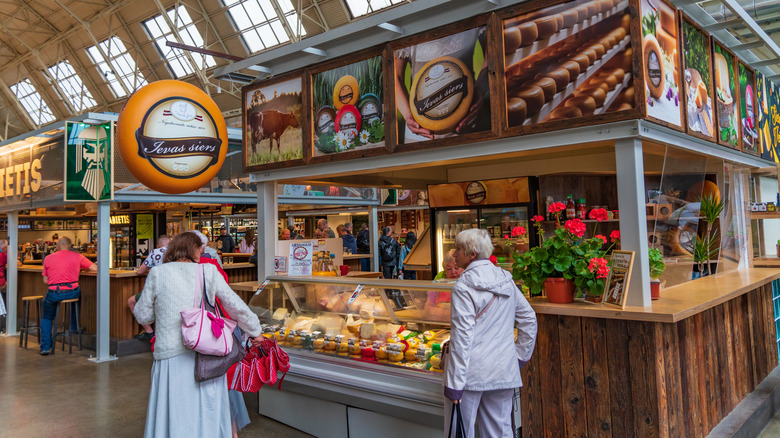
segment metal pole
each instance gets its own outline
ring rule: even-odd
[[[264,281],[266,277],[274,275],[274,258],[276,251],[276,234],[278,213],[276,183],[272,181],[257,184],[257,194],[258,198],[257,207],[257,241],[258,261],[257,265],[259,282]]]
[[[6,335],[17,335],[18,278],[17,262],[18,258],[18,220],[19,216],[18,212],[8,212],[8,223],[7,271],[6,306],[7,307],[6,324]]]
[[[378,241],[382,233],[378,224],[378,212],[377,207],[372,205],[368,207],[369,217],[369,231],[370,251],[372,255],[371,261],[371,265],[373,272],[380,272],[379,262]]]
[[[642,142],[637,139],[623,139],[615,141],[616,164],[618,195],[618,203],[620,214],[621,249],[635,252],[627,299],[627,306],[649,307],[651,303],[649,265],[645,195],[643,155]]]
[[[96,357],[88,359],[96,363],[116,360],[117,356],[110,356],[110,329],[109,325],[110,309],[110,288],[109,275],[110,261],[109,257],[110,249],[110,202],[98,202],[97,207],[97,263],[98,271],[96,277],[97,288],[96,293],[97,314],[96,347]]]

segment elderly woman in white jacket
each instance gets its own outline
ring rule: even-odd
[[[522,386],[520,371],[530,359],[535,345],[537,326],[535,312],[515,285],[510,273],[496,266],[489,260],[493,247],[489,234],[483,229],[469,229],[459,233],[455,240],[455,260],[464,271],[452,289],[450,354],[446,357],[444,394],[450,403],[461,403],[461,413],[467,437],[473,437],[475,421],[478,425],[480,437],[514,437],[511,424],[513,390]],[[452,404],[445,405],[445,436],[449,431]],[[514,339],[514,327],[518,330],[517,340]]]

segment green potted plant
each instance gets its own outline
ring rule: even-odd
[[[649,259],[651,283],[651,297],[654,301],[660,298],[660,289],[661,283],[659,279],[663,274],[666,268],[662,253],[658,248],[649,248]]]
[[[705,222],[706,226],[703,236],[698,236],[692,243],[691,251],[693,255],[693,260],[699,272],[694,272],[692,279],[709,275],[715,273],[716,268],[713,264],[712,260],[717,258],[720,247],[719,243],[721,239],[717,239],[713,232],[713,228],[724,208],[724,203],[716,194],[709,194],[699,198],[700,208],[700,215]]]

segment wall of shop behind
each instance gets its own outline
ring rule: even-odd
[[[90,241],[89,236],[89,230],[51,230],[47,231],[18,231],[18,241],[22,244],[27,243],[25,242],[33,243],[35,239],[40,238],[44,239],[44,241],[52,241],[53,234],[58,234],[58,237],[69,237],[75,246],[79,241],[82,244]],[[7,239],[7,233],[5,237]]]
[[[613,151],[608,152],[577,155],[569,151],[566,156],[556,156],[539,159],[525,159],[521,157],[498,164],[469,167],[455,168],[448,169],[448,182],[458,182],[472,180],[509,178],[525,176],[536,176],[548,174],[596,172],[616,172],[615,155]]]

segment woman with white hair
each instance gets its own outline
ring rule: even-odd
[[[489,260],[493,247],[489,234],[484,229],[467,229],[456,235],[454,257],[457,265],[465,269],[451,291],[451,330],[448,355],[445,364],[445,397],[450,402],[445,405],[445,432],[449,432],[453,404],[460,404],[462,418],[467,437],[472,438],[476,421],[481,437],[509,438],[514,436],[511,424],[513,390],[522,386],[520,371],[530,359],[534,348],[537,331],[535,312],[514,283],[510,273],[496,266]],[[516,342],[514,338],[514,327],[518,330]]]

